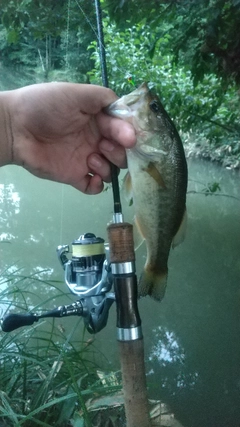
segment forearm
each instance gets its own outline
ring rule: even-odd
[[[11,97],[10,92],[6,91],[7,92],[0,92],[0,166],[12,163],[12,159],[13,155],[12,151],[13,143],[13,137],[11,127],[11,120],[10,107],[11,101],[10,103]]]

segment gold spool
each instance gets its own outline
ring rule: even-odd
[[[72,245],[72,256],[80,258],[81,257],[85,257],[97,255],[101,255],[105,253],[104,247],[104,243],[96,243],[94,244]]]

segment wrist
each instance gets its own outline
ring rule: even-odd
[[[11,124],[10,104],[10,100],[11,96],[9,91],[4,92],[0,92],[0,166],[5,166],[3,165],[11,164],[13,159],[13,137]]]

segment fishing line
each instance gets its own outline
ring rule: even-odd
[[[96,37],[99,42],[98,37],[99,37],[98,34],[95,29],[93,25],[88,17],[82,8],[78,1],[79,0],[75,0],[76,3],[83,15],[86,21],[89,25]]]
[[[108,78],[106,62],[106,51],[104,42],[104,38],[102,20],[102,13],[99,0],[95,0],[95,6],[96,16],[98,35],[99,53],[100,59],[101,73],[102,77],[102,81],[104,86],[107,87],[109,86],[108,82]]]
[[[99,37],[99,35],[96,30],[94,25],[89,18],[86,13],[83,9],[79,2],[79,0],[75,0],[75,2],[82,14],[85,20],[88,24],[96,38],[100,47],[105,51],[106,54],[107,50],[105,46]],[[120,73],[120,75],[124,76],[124,77],[133,88],[136,88],[137,86],[134,80],[134,78],[129,68],[128,71],[126,68],[120,67],[115,63],[114,66]],[[147,80],[151,81],[150,74],[148,69],[148,65],[145,61],[147,70]],[[134,58],[131,59],[134,61]],[[129,57],[129,52],[128,55]]]
[[[66,67],[69,68],[68,55],[69,39],[69,30],[70,14],[70,8],[71,0],[68,0],[67,18],[67,22],[66,37],[66,50],[65,59]]]
[[[61,184],[61,200],[60,217],[60,240],[58,241],[62,242],[63,240],[63,215],[64,199],[64,184]]]
[[[96,38],[98,42],[99,46],[105,53],[106,55],[107,50],[102,40],[99,36],[98,32],[96,31],[94,26],[81,6],[78,0],[75,0],[75,2],[79,8],[83,16],[90,27]],[[119,67],[115,63],[115,66],[123,76],[123,74],[126,75],[126,71],[122,71],[125,69]],[[131,73],[127,73],[129,76],[128,80],[132,85],[131,80]],[[100,63],[101,61],[101,56],[100,58]],[[101,20],[102,22],[102,17]],[[108,87],[107,85],[106,87]]]

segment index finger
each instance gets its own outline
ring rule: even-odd
[[[79,95],[79,104],[82,112],[88,114],[96,114],[104,108],[118,99],[117,95],[110,89],[105,87],[89,84],[69,84],[75,86],[75,94]]]

